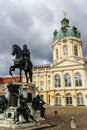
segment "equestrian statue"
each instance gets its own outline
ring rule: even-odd
[[[20,71],[20,82],[21,80],[21,74],[22,70],[24,70],[26,78],[27,84],[30,78],[30,82],[32,82],[32,71],[33,65],[30,59],[30,53],[29,49],[28,49],[26,44],[23,45],[23,49],[21,49],[18,45],[14,44],[12,47],[12,55],[16,56],[15,57],[14,61],[14,65],[12,66],[10,66],[10,68],[9,72],[12,77],[12,71],[16,71],[15,70],[17,67]]]

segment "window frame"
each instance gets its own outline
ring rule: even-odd
[[[64,56],[68,56],[68,47],[67,46],[63,46],[63,54]]]
[[[72,105],[72,95],[69,93],[67,93],[66,96],[66,105]]]
[[[76,87],[81,86],[82,86],[82,77],[80,73],[78,71],[77,74],[76,72],[74,76],[75,80],[75,85]]]
[[[64,77],[65,87],[71,87],[71,77],[69,73],[65,73],[67,74],[64,74]]]
[[[55,82],[55,88],[60,88],[61,86],[61,78],[59,74],[56,74],[54,78]]]
[[[77,105],[84,105],[83,93],[82,95],[82,93],[78,93],[77,96]]]
[[[58,93],[55,95],[55,99],[56,103],[55,101],[56,105],[61,105],[61,95],[62,94]]]

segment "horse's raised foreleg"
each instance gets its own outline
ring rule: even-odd
[[[9,72],[10,75],[13,76],[12,74],[12,70],[13,72],[15,70],[14,66],[11,66]]]

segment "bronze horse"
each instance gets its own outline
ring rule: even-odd
[[[27,60],[28,64],[27,69],[25,69],[25,62],[26,62],[23,56],[23,54],[22,50],[18,45],[14,44],[12,47],[12,55],[16,56],[15,57],[14,61],[14,65],[10,67],[10,68],[9,72],[12,77],[12,71],[15,71],[16,68],[20,69],[20,82],[21,80],[21,74],[22,70],[24,70],[26,78],[27,84],[28,82],[29,78],[31,83],[32,81],[32,69],[33,65],[31,61],[28,62]]]

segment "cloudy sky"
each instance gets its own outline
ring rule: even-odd
[[[67,13],[67,17],[70,21],[71,26],[75,25],[81,32],[81,37],[83,44],[83,54],[85,59],[87,59],[87,10],[87,0],[38,0],[0,0],[0,77],[7,76],[9,75],[9,67],[14,64],[13,63],[14,56],[11,55],[11,48],[13,44],[18,44],[22,49],[23,44],[27,44],[27,45],[31,52],[31,60],[35,66],[36,65],[48,64],[52,62],[52,43],[53,33],[55,29],[59,29],[61,24],[60,23],[63,17],[63,10]]]

